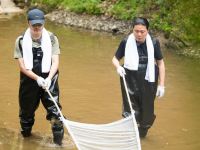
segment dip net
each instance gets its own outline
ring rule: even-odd
[[[105,124],[91,124],[83,123],[72,121],[69,120],[64,118],[57,104],[48,90],[49,89],[46,89],[52,100],[56,106],[61,117],[60,118],[64,125],[67,129],[75,144],[78,150],[141,150],[141,148],[138,129],[134,114],[134,111],[131,104],[130,99],[127,88],[126,82],[124,76],[123,79],[128,99],[129,104],[131,111],[131,115],[128,117],[111,123]]]

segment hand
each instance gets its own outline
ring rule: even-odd
[[[160,86],[160,84],[157,88],[156,96],[160,98],[164,96],[165,91],[165,87],[164,86]]]
[[[47,88],[48,90],[51,84],[51,79],[47,77],[45,80],[45,86],[42,88],[45,89]]]
[[[117,69],[117,73],[122,77],[125,75],[126,75],[125,69],[121,66],[120,65]]]
[[[41,87],[45,86],[45,82],[44,78],[43,78],[39,76],[36,81],[37,81],[38,86]]]

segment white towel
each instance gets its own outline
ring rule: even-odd
[[[124,67],[130,70],[138,70],[139,61],[139,57],[137,47],[135,38],[134,34],[130,34],[127,40],[127,41],[126,45],[125,50]],[[147,34],[146,41],[148,57],[148,61],[146,73],[145,78],[147,80],[150,82],[155,82],[155,72],[154,55],[154,48],[153,43],[149,34]]]
[[[43,52],[42,65],[42,72],[45,73],[49,72],[50,70],[51,65],[52,49],[51,41],[50,36],[48,32],[44,27],[42,31],[41,47]],[[22,48],[23,52],[23,56],[25,67],[26,69],[31,70],[32,70],[33,66],[33,61],[32,44],[32,40],[30,30],[30,28],[28,28],[25,33],[23,39]]]

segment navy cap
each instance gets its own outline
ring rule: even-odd
[[[28,22],[29,20],[31,25],[38,24],[44,24],[44,18],[45,20],[44,16],[44,12],[38,9],[33,9],[29,11],[27,16],[28,18]]]

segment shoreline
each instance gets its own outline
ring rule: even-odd
[[[16,13],[20,13],[24,12],[24,10],[19,8],[20,7],[15,6],[15,3],[11,1],[5,0],[0,0],[0,15],[11,14]]]
[[[115,19],[104,16],[97,16],[85,14],[77,14],[75,13],[62,10],[56,10],[44,16],[48,19],[53,22],[70,26],[73,26],[86,29],[93,30],[101,32],[101,31],[116,34],[125,34],[129,32],[130,30],[131,22],[129,21],[126,22],[121,20],[115,20]]]
[[[131,21],[116,20],[108,16],[103,15],[99,16],[84,14],[79,14],[61,9],[59,10],[55,10],[46,14],[45,16],[49,21],[68,26],[90,30],[100,32],[106,32],[115,35],[128,35],[129,32],[130,34],[131,28]],[[180,55],[185,55],[183,56],[190,57],[200,59],[200,49],[197,47],[190,46],[186,47],[183,46],[181,42],[172,38],[166,38],[164,33],[163,32],[155,31],[151,30],[151,26],[150,28],[150,33],[160,41],[161,47],[163,50],[167,49],[171,49],[176,53]],[[4,12],[0,11],[0,18],[9,18],[11,14],[12,15],[25,13],[26,9],[19,9],[21,8],[14,6],[16,7],[9,8],[5,10],[8,10]]]
[[[54,11],[49,13],[44,16],[49,20],[53,22],[67,26],[68,26],[90,30],[100,32],[105,32],[109,33],[113,35],[128,35],[132,29],[131,26],[131,21],[115,20],[117,19],[110,18],[106,16],[97,16],[85,14],[78,14],[71,12],[70,12],[63,10],[56,10]],[[161,46],[162,49],[166,49],[167,42],[168,40],[164,37],[164,33],[151,31],[149,32],[155,37],[159,39]]]
[[[131,30],[131,21],[128,21],[118,20],[108,17],[104,15],[99,16],[84,14],[79,14],[60,9],[62,10],[55,10],[45,15],[47,19],[53,22],[67,26],[75,27],[79,28],[101,32],[105,32],[110,33],[114,35],[120,35],[118,34],[127,35]],[[151,26],[150,28],[150,34],[151,34],[160,41],[160,45],[162,50],[170,49],[174,51],[176,53],[183,56],[195,58],[200,59],[200,49],[197,47],[190,46],[184,47],[183,43],[180,41],[176,40],[172,38],[166,38],[164,33],[163,32],[155,31],[151,30]],[[188,50],[191,49],[193,50]]]

